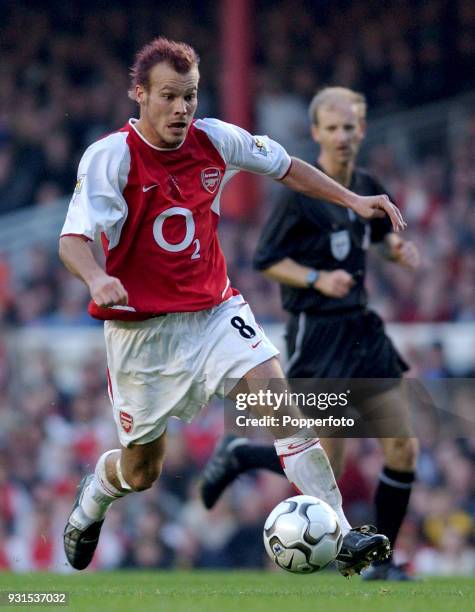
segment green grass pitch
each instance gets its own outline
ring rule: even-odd
[[[410,612],[463,611],[474,610],[475,592],[475,579],[454,578],[425,580],[411,583],[365,583],[358,577],[347,580],[334,573],[326,573],[302,576],[278,572],[220,572],[194,571],[152,572],[137,571],[133,572],[119,572],[77,573],[73,575],[41,574],[0,574],[0,591],[68,591],[70,595],[69,607],[50,605],[48,609],[100,612],[114,611],[139,612],[157,611],[172,612],[350,612],[393,611]],[[45,606],[18,606],[13,609],[45,609]]]

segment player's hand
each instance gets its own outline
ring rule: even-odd
[[[338,269],[330,272],[322,271],[319,277],[313,287],[326,296],[334,298],[342,298],[346,296],[355,283],[354,279],[349,273],[342,269]]]
[[[414,270],[418,268],[420,264],[420,254],[416,245],[410,241],[406,241],[395,235],[392,235],[389,246],[390,250],[390,259],[402,266]]]
[[[127,305],[128,301],[128,294],[120,280],[114,277],[104,274],[93,279],[89,284],[89,288],[92,299],[99,307],[110,307],[116,305]]]
[[[397,232],[406,228],[407,226],[399,210],[390,200],[387,195],[379,195],[375,196],[356,196],[355,200],[352,206],[355,213],[366,219],[381,217],[388,215],[391,221],[394,231]]]

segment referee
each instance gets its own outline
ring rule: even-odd
[[[262,233],[254,259],[255,268],[280,285],[283,308],[289,313],[286,335],[288,357],[287,378],[330,378],[335,379],[368,378],[400,379],[408,368],[385,333],[383,323],[377,314],[367,309],[367,295],[365,287],[366,253],[371,243],[377,244],[381,253],[395,263],[414,270],[420,262],[416,246],[392,232],[388,218],[364,220],[352,212],[321,200],[316,207],[314,200],[298,193],[286,193],[286,200],[275,208]],[[316,167],[361,196],[388,192],[375,178],[354,165],[366,129],[366,102],[364,96],[346,88],[328,87],[316,94],[309,107],[312,138],[321,146]],[[384,461],[375,496],[376,527],[389,538],[393,547],[406,512],[413,481],[417,450],[417,440],[408,436],[397,438],[380,437]],[[201,491],[204,503],[209,508],[213,506],[226,486],[245,470],[263,468],[283,473],[273,447],[251,444],[246,439],[227,436],[220,443],[204,471]],[[409,422],[408,407],[400,384],[393,380],[394,384],[373,389],[362,402],[363,410],[376,410],[379,416],[391,416],[404,423]],[[369,567],[365,579],[409,580],[403,568],[390,561]],[[345,438],[321,439],[337,477],[343,472]]]

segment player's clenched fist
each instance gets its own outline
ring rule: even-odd
[[[390,200],[387,195],[378,195],[376,196],[357,196],[352,207],[355,212],[362,217],[368,219],[379,217],[383,217],[387,214],[391,221],[394,231],[399,232],[407,227],[399,210]]]
[[[331,272],[322,271],[314,286],[316,289],[328,297],[339,298],[346,296],[354,284],[354,279],[349,273],[342,269],[339,269]]]
[[[128,295],[120,280],[114,277],[104,274],[93,279],[89,284],[89,289],[93,300],[99,307],[109,307],[115,305],[126,305],[128,302]]]

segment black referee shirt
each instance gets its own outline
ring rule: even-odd
[[[319,270],[330,271],[343,268],[354,277],[355,284],[345,298],[328,298],[315,289],[297,288],[281,284],[283,308],[290,312],[320,312],[325,313],[342,311],[359,306],[364,307],[368,301],[365,287],[366,253],[370,243],[380,242],[392,229],[391,223],[388,217],[370,220],[363,219],[350,210],[323,200],[316,200],[295,192],[287,192],[284,201],[275,206],[266,224],[260,238],[254,258],[254,267],[258,270],[263,270],[287,257],[291,258],[300,264]],[[364,170],[356,168],[349,188],[359,195],[374,195],[387,193],[380,183]]]

